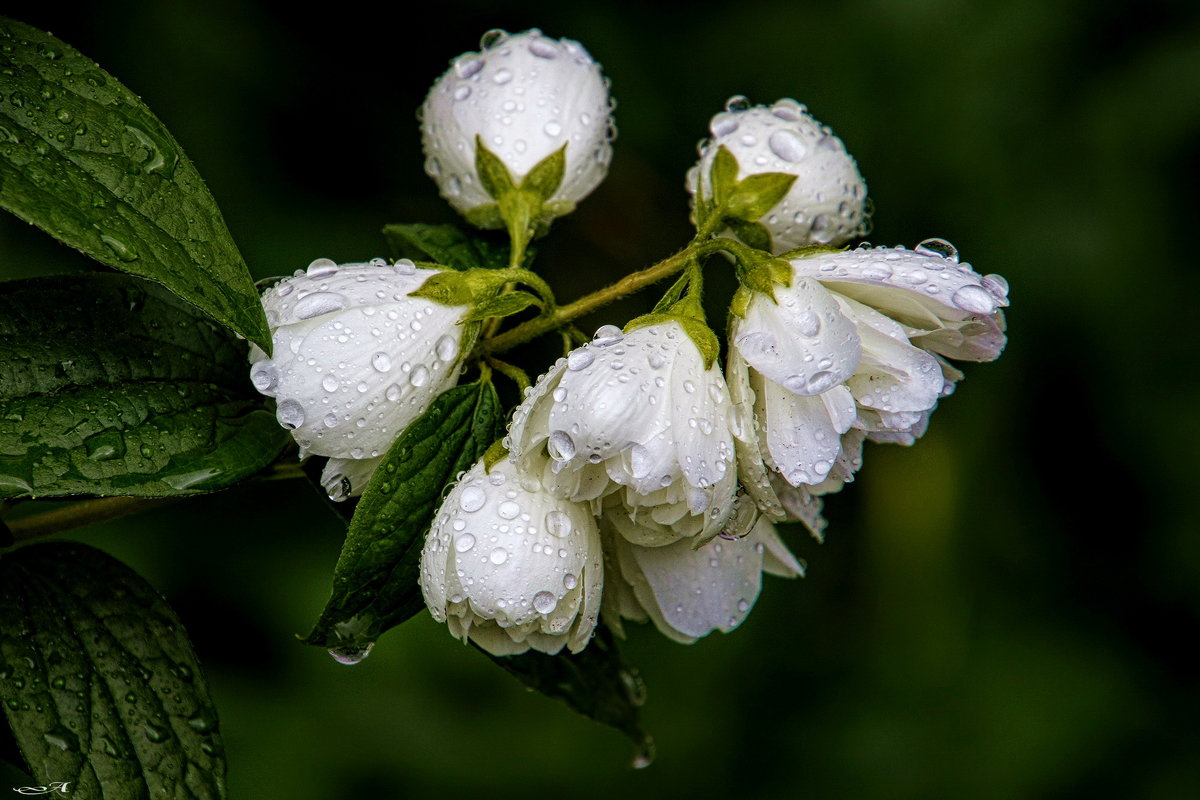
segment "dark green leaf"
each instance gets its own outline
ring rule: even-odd
[[[382,229],[395,257],[411,259],[415,261],[431,261],[444,266],[459,270],[478,268],[502,269],[508,267],[509,249],[507,245],[498,244],[477,236],[473,236],[452,225],[413,224],[389,224]]]
[[[475,142],[476,151],[475,156],[475,166],[482,188],[494,199],[499,200],[504,196],[514,191],[516,187],[511,175],[503,161],[489,150],[485,145],[481,137],[477,135]]]
[[[22,754],[38,782],[68,781],[70,796],[98,800],[136,800],[165,797],[183,800],[218,800],[225,797],[225,761],[217,717],[204,678],[183,628],[167,603],[136,572],[97,550],[77,543],[57,542],[27,546],[0,559],[0,702]]]
[[[172,496],[209,491],[232,484],[268,466],[290,439],[249,383],[245,344],[163,288],[129,276],[99,273],[0,282],[0,497],[89,495]]]
[[[479,321],[491,317],[506,317],[520,312],[533,305],[540,305],[539,299],[530,293],[522,291],[514,291],[509,293],[503,294],[482,302],[475,306],[464,319],[464,322]]]
[[[548,201],[558,189],[562,182],[565,172],[566,161],[565,157],[566,143],[562,147],[552,153],[532,168],[522,181],[520,189],[534,193],[543,202]]]
[[[344,653],[350,658],[362,653],[385,631],[407,620],[424,606],[417,580],[423,538],[439,505],[445,485],[478,460],[502,431],[502,411],[492,384],[484,382],[458,386],[440,395],[425,413],[404,431],[380,464],[360,500],[335,569],[332,595],[306,642]]]
[[[734,218],[729,218],[724,221],[730,227],[740,240],[751,247],[769,252],[772,248],[772,241],[769,231],[761,223],[744,221]]]
[[[781,200],[785,197],[796,180],[796,176],[784,173],[760,173],[748,177],[740,182],[726,203],[725,212],[727,216],[750,222],[756,221],[768,212]]]
[[[270,353],[271,339],[259,296],[213,198],[177,142],[138,97],[86,57],[50,35],[22,23],[0,18],[0,75],[8,102],[0,102],[0,206],[108,266],[156,281]]]
[[[532,651],[517,656],[496,656],[477,648],[525,685],[550,697],[561,700],[577,712],[620,731],[633,740],[636,750],[634,766],[647,766],[654,757],[653,739],[641,725],[640,709],[645,699],[644,685],[636,670],[625,661],[612,634],[606,626],[600,626],[590,643],[578,654],[564,652],[554,656]]]

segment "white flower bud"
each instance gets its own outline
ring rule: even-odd
[[[1002,307],[1007,305],[1007,284],[998,276],[978,276],[943,240],[927,240],[913,252],[900,248],[864,248],[792,259],[792,285],[775,287],[775,300],[755,293],[743,317],[732,319],[727,373],[732,399],[742,410],[752,409],[756,421],[747,440],[761,435],[763,442],[739,440],[738,453],[742,483],[771,517],[781,518],[780,504],[761,469],[764,463],[790,484],[820,495],[840,488],[861,464],[862,439],[909,444],[922,434],[939,399],[951,393],[961,373],[942,356],[981,361],[996,359],[1005,343]]]
[[[340,266],[328,259],[317,259],[305,270],[267,289],[262,299],[272,334],[274,355],[269,360],[259,348],[251,348],[251,380],[260,393],[277,398],[277,419],[290,430],[303,452],[349,459],[372,459],[383,455],[400,433],[429,406],[437,395],[456,384],[464,348],[462,320],[470,307],[442,305],[408,295],[437,272],[415,268],[411,261],[400,261],[390,267],[383,259]]]
[[[744,98],[736,97],[710,121],[711,140],[703,143],[698,164],[688,174],[686,183],[689,193],[711,202],[713,195],[711,171],[718,149],[723,146],[738,160],[740,180],[758,173],[783,173],[797,176],[788,194],[758,220],[771,235],[773,253],[781,253],[806,244],[840,245],[864,233],[867,227],[866,187],[853,158],[846,151],[841,140],[807,113],[806,107],[788,98],[777,101],[772,107],[750,106]]]
[[[611,158],[611,140],[615,136],[607,81],[584,48],[574,40],[546,38],[536,29],[511,36],[497,32],[484,37],[482,52],[462,54],[434,84],[420,113],[426,172],[436,181],[443,197],[462,215],[496,201],[483,188],[475,167],[476,135],[506,165],[516,184],[539,163],[565,145],[566,168],[562,182],[550,199],[548,211],[567,213],[605,178]]]
[[[677,321],[638,326],[624,334],[613,325],[599,329],[593,342],[575,350],[544,374],[514,414],[508,441],[513,457],[526,470],[539,471],[547,488],[559,495],[576,501],[596,500],[615,492],[605,504],[605,512],[629,540],[646,545],[664,544],[695,535],[714,536],[724,525],[732,509],[736,481],[731,427],[733,408],[718,365],[707,369],[696,345]]]
[[[422,551],[419,578],[425,602],[435,619],[446,622],[453,636],[464,641],[468,638],[495,655],[510,655],[533,649],[554,655],[565,646],[576,653],[588,643],[599,614],[603,576],[603,564],[598,529],[586,507],[554,497],[533,477],[519,475],[511,459],[505,457],[486,472],[482,461],[469,470],[451,491],[439,510]]]

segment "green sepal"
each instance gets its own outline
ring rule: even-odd
[[[670,322],[678,323],[696,346],[704,361],[705,370],[712,368],[719,354],[719,342],[715,334],[703,320],[688,315],[665,313],[650,313],[631,320],[625,327],[626,332],[642,327]]]
[[[507,317],[520,312],[534,305],[541,306],[541,301],[535,296],[525,291],[512,291],[477,303],[464,319],[463,322],[479,321],[493,317]]]
[[[464,211],[463,215],[473,226],[487,230],[501,229],[505,227],[505,222],[501,214],[499,205],[495,203],[489,203]]]
[[[688,272],[684,272],[676,281],[665,293],[652,310],[651,314],[659,314],[668,312],[681,298],[691,283],[692,277]]]
[[[723,209],[736,190],[739,166],[735,156],[723,145],[718,148],[710,173],[713,201],[714,207]]]
[[[848,246],[837,247],[821,244],[806,244],[798,247],[778,255],[777,258],[782,260],[789,261],[795,259],[806,258],[821,255],[842,252],[848,249]]]
[[[498,439],[486,450],[482,458],[484,463],[485,472],[490,473],[494,466],[509,455],[509,450],[505,446],[502,439]]]
[[[512,656],[495,656],[476,646],[478,650],[526,686],[554,699],[561,700],[577,713],[622,732],[635,744],[634,767],[647,767],[654,758],[654,741],[642,725],[640,714],[646,692],[642,679],[621,653],[612,632],[605,626],[598,626],[594,637],[580,653],[562,652],[553,656],[534,651]]]
[[[521,190],[535,194],[545,205],[560,187],[565,174],[566,162],[565,151],[568,144],[564,143],[562,147],[552,153],[533,167],[521,182]]]
[[[740,318],[745,318],[751,299],[753,298],[754,292],[744,286],[739,286],[732,297],[729,310],[731,314]]]
[[[114,269],[155,281],[270,354],[272,341],[264,311],[249,272],[212,195],[179,144],[139,97],[84,55],[49,34],[20,22],[0,17],[0,206],[69,246]]]
[[[511,174],[503,161],[486,147],[481,136],[477,134],[475,140],[475,166],[482,188],[494,199],[499,200],[517,188]]]
[[[774,289],[775,285],[790,286],[792,278],[792,269],[789,263],[764,251],[748,248],[739,248],[735,254],[737,275],[741,285],[751,290],[764,294],[774,299]]]
[[[787,195],[798,176],[784,173],[760,173],[751,175],[739,182],[725,205],[725,214],[727,218],[737,219],[749,222],[755,222],[763,216]]]
[[[488,380],[451,388],[437,397],[427,410],[400,435],[372,476],[355,511],[334,572],[332,594],[305,643],[360,656],[385,631],[404,622],[424,607],[418,580],[419,561],[425,535],[442,500],[447,485],[476,462],[503,432],[503,414],[496,391]]]
[[[216,800],[226,797],[226,762],[218,718],[202,671],[178,617],[161,596],[134,571],[99,550],[69,541],[28,545],[0,558],[0,709],[32,775],[40,785],[64,781],[70,788],[62,794],[80,798]]]
[[[751,247],[769,252],[772,248],[772,239],[768,230],[759,222],[748,222],[733,218],[726,218],[725,222],[738,238]]]

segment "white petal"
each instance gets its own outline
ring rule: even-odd
[[[762,387],[756,387],[760,398],[761,414],[765,422],[767,447],[773,467],[783,475],[792,486],[820,483],[829,472],[840,450],[840,432],[835,428],[824,400],[820,397],[807,397],[796,395],[769,381],[764,381]]]
[[[759,426],[753,411],[756,399],[751,383],[749,370],[736,347],[728,350],[726,374],[730,395],[735,407],[734,413],[742,421],[734,428],[741,433],[734,437],[738,476],[742,486],[755,502],[762,514],[772,520],[781,520],[785,517],[784,511],[769,482],[768,473],[760,447]]]
[[[909,344],[901,329],[894,322],[856,301],[839,297],[838,301],[847,317],[856,322],[862,342],[862,356],[857,373],[846,382],[858,404],[886,412],[921,412],[930,409],[941,395],[944,382],[941,369],[934,356]]]
[[[553,401],[550,396],[557,387],[567,366],[567,360],[561,357],[546,373],[541,376],[526,393],[522,403],[514,410],[508,429],[508,436],[506,444],[513,458],[526,469],[530,468],[528,460],[531,455],[549,435],[549,416]]]
[[[756,294],[750,302],[744,319],[734,318],[731,328],[731,339],[747,363],[770,380],[797,394],[815,395],[843,382],[854,373],[860,357],[859,340],[854,324],[844,317],[835,299],[817,281],[806,278],[795,278],[791,287],[776,287],[776,303],[764,295]]]
[[[383,459],[382,455],[376,458],[360,459],[329,458],[324,467],[320,481],[322,486],[332,500],[340,502],[350,497],[361,496],[375,470]]]
[[[747,539],[754,544],[756,548],[761,547],[763,551],[763,572],[779,577],[789,578],[805,576],[804,566],[790,551],[779,535],[776,527],[766,520],[760,520]]]

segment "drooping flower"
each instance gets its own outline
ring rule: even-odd
[[[277,419],[290,430],[303,452],[353,460],[375,459],[383,455],[392,442],[441,392],[455,385],[468,330],[459,324],[470,307],[444,305],[408,295],[436,273],[403,260],[390,267],[383,259],[339,266],[329,259],[317,259],[305,270],[265,290],[262,300],[272,334],[274,354],[270,359],[259,348],[251,348],[251,380],[260,393],[277,398]]]
[[[461,54],[433,86],[421,111],[425,168],[449,203],[475,224],[500,227],[498,218],[488,222],[471,213],[494,202],[476,172],[476,137],[501,160],[518,183],[539,163],[566,145],[564,177],[545,209],[554,216],[568,213],[605,178],[611,158],[611,141],[614,136],[608,85],[597,64],[577,41],[545,37],[536,29],[512,36],[497,31],[485,36],[481,52]]]
[[[840,245],[863,233],[867,228],[866,187],[853,158],[846,151],[840,139],[808,113],[806,107],[790,99],[781,99],[771,106],[750,106],[744,97],[736,97],[710,121],[711,139],[702,146],[699,163],[687,174],[687,188],[695,204],[696,198],[713,201],[712,169],[718,150],[724,146],[736,159],[739,167],[738,180],[761,173],[781,173],[797,176],[788,193],[758,220],[771,235],[771,250],[778,254],[806,244]]]
[[[717,629],[728,634],[746,618],[760,592],[762,573],[786,577],[802,576],[804,571],[768,521],[761,518],[744,538],[729,540],[719,537],[696,549],[689,540],[656,547],[635,545],[614,531],[606,530],[604,536],[608,569],[603,607],[605,622],[620,630],[620,619],[651,620],[664,635],[682,643],[691,643]]]
[[[719,532],[731,513],[736,483],[731,426],[737,423],[718,364],[706,369],[700,351],[678,321],[668,321],[635,327],[623,334],[615,325],[599,328],[593,342],[574,350],[543,375],[514,414],[507,445],[522,469],[540,474],[547,488],[564,498],[593,502],[629,540],[645,545],[665,544],[696,535],[707,537]]]
[[[597,525],[585,506],[552,496],[535,477],[519,474],[511,459],[504,458],[487,471],[482,461],[469,470],[450,492],[437,514],[422,551],[419,579],[425,601],[435,619],[446,622],[452,635],[466,642],[468,638],[495,655],[512,655],[532,649],[554,655],[565,646],[574,653],[586,646],[598,619],[603,581],[603,562]]]
[[[820,495],[850,479],[860,463],[863,438],[909,444],[922,434],[934,407],[963,375],[944,358],[985,361],[997,358],[1005,343],[1002,307],[1007,305],[1007,286],[999,275],[979,276],[942,240],[931,240],[913,252],[900,248],[866,248],[794,258],[792,285],[775,287],[775,299],[755,293],[742,317],[731,321],[728,378],[733,402],[754,411],[753,436],[737,444],[742,481],[763,507],[778,511],[762,463],[779,474],[789,484]]]

